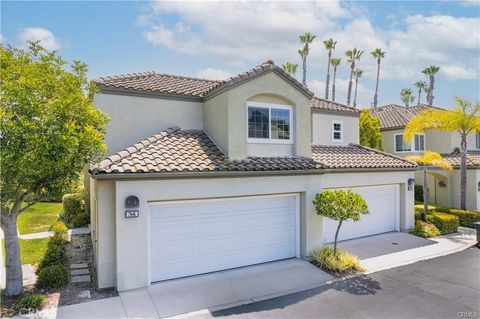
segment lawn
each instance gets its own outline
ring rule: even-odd
[[[20,234],[27,234],[31,233],[42,232],[50,230],[50,226],[57,220],[60,213],[62,209],[62,203],[50,203],[40,202],[28,208],[23,212],[19,216],[17,220],[17,226]]]
[[[34,265],[38,263],[43,257],[47,248],[49,238],[42,238],[40,239],[33,239],[27,240],[19,239],[20,244],[21,264],[30,264]],[[2,239],[2,251],[5,263],[5,249],[4,242]]]

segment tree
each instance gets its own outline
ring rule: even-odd
[[[357,68],[354,72],[355,78],[355,83],[354,96],[353,107],[356,107],[357,94],[358,82],[359,78],[362,77],[363,73],[363,70]]]
[[[426,223],[426,216],[428,212],[428,195],[429,191],[427,183],[427,174],[429,166],[433,166],[441,168],[441,169],[451,171],[453,167],[439,154],[431,151],[426,151],[423,155],[409,156],[408,155],[407,159],[418,164],[422,166],[423,170],[423,197],[424,207],[423,211],[421,215],[421,219]]]
[[[383,150],[382,141],[382,137],[380,129],[381,125],[378,117],[373,116],[369,109],[365,109],[361,112],[359,121],[360,141],[361,145],[376,149],[381,151]]]
[[[298,64],[291,63],[289,62],[285,62],[287,63],[282,65],[283,70],[293,76],[297,75],[296,74],[297,68],[298,68]]]
[[[413,94],[411,89],[407,88],[403,88],[400,92],[400,96],[406,108],[407,107],[408,107],[410,103],[414,101],[415,99],[415,97],[411,94]]]
[[[330,75],[330,71],[331,59],[332,51],[336,49],[335,48],[337,42],[330,38],[330,39],[323,41],[325,47],[328,52],[328,56],[327,73],[326,81],[325,98],[326,99],[328,100],[329,96],[329,89]]]
[[[351,99],[351,95],[353,83],[352,81],[355,68],[355,61],[360,59],[363,53],[363,51],[356,48],[354,48],[351,50],[346,51],[345,55],[347,56],[348,60],[347,60],[350,65],[351,72],[350,73],[350,79],[348,87],[347,102],[348,105],[350,105]]]
[[[420,80],[414,83],[415,86],[418,90],[418,100],[417,105],[420,105],[421,97],[421,93],[422,91],[427,92],[428,89],[427,84],[425,81]]]
[[[6,283],[5,294],[10,297],[23,293],[19,244],[17,234],[17,217],[44,193],[59,194],[73,183],[78,181],[80,174],[87,163],[100,159],[106,149],[103,143],[103,137],[108,118],[92,105],[94,88],[92,84],[88,84],[86,77],[87,68],[85,64],[75,60],[70,66],[70,71],[65,70],[66,64],[56,52],[47,52],[37,43],[31,43],[28,50],[0,46],[0,76],[1,80],[0,119],[1,196],[0,206],[1,212],[1,226],[5,235],[6,257]]]
[[[434,98],[433,94],[434,86],[435,78],[434,80],[434,75],[439,72],[440,68],[440,67],[433,65],[430,66],[425,68],[422,72],[424,74],[428,76],[429,76],[429,84],[427,96],[427,101],[429,106],[433,106],[433,100]]]
[[[307,61],[307,57],[309,53],[310,49],[310,44],[315,40],[316,36],[308,32],[304,34],[299,36],[301,44],[303,44],[303,45],[302,49],[298,50],[299,55],[300,54],[302,60],[303,74],[302,79],[302,83],[305,87],[306,85]]]
[[[335,88],[336,74],[338,65],[340,65],[341,61],[341,59],[339,58],[331,58],[331,64],[333,67],[333,75],[332,92],[332,101],[335,101]]]
[[[378,92],[379,78],[380,70],[381,58],[382,60],[385,56],[385,52],[382,51],[381,48],[377,48],[370,52],[373,58],[377,59],[377,68],[376,83],[375,92],[374,96],[373,107],[377,107],[378,103]]]
[[[352,220],[355,222],[360,220],[362,214],[369,214],[368,206],[365,200],[361,196],[360,194],[356,193],[350,189],[348,190],[325,190],[321,193],[317,193],[313,202],[317,214],[338,221],[338,225],[336,230],[334,242],[334,256],[336,256],[338,236],[342,223],[348,220]]]
[[[439,109],[430,108],[425,110],[421,113],[410,120],[405,129],[404,135],[405,141],[411,141],[417,132],[424,132],[428,130],[441,130],[449,132],[457,132],[460,136],[460,153],[461,157],[460,166],[460,209],[466,210],[467,170],[467,137],[469,133],[480,133],[480,102],[473,104],[466,100],[464,100],[459,97],[455,97],[456,105],[454,109],[450,111]]]

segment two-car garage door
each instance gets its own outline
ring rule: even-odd
[[[294,195],[283,195],[281,196],[255,197],[246,197],[210,200],[191,200],[182,202],[150,204],[150,230],[151,282],[205,273],[293,257],[297,256],[298,236],[298,198]]]

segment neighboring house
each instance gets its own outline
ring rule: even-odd
[[[363,196],[369,205],[370,214],[357,223],[343,223],[340,240],[386,232],[412,229],[414,222],[412,184],[416,165],[399,157],[359,146],[358,109],[316,98],[306,87],[269,61],[253,69],[224,81],[213,81],[161,74],[151,72],[102,78],[95,81],[99,89],[94,100],[96,106],[111,116],[106,135],[109,156],[90,169],[91,179],[90,183],[92,228],[99,288],[115,286],[120,291],[146,286],[153,282],[288,258],[300,258],[308,256],[322,245],[333,241],[336,224],[316,214],[313,203],[315,195],[325,189],[350,188]]]
[[[430,168],[428,175],[429,202],[445,207],[459,207],[460,191],[460,154],[458,150],[460,143],[460,136],[457,132],[452,133],[436,130],[432,130],[420,134],[416,134],[411,143],[406,143],[403,139],[404,128],[412,118],[430,107],[426,105],[407,107],[396,105],[388,105],[372,109],[372,113],[380,119],[384,151],[403,157],[422,153],[426,150],[437,152],[443,155],[450,163],[454,169],[452,173],[447,172],[440,169]],[[467,140],[468,149],[467,160],[467,209],[474,210],[480,210],[480,133],[468,135]],[[417,185],[423,185],[423,171],[417,171],[415,175]]]

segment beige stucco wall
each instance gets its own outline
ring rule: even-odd
[[[479,180],[479,170],[472,169],[468,169],[467,172],[467,195],[466,193],[467,201],[466,206],[468,210],[480,210],[480,207],[478,207],[478,200],[477,196],[479,196],[479,192],[477,190],[477,184]],[[452,207],[458,208],[460,205],[460,169],[455,169],[452,175],[452,182],[453,186],[456,191],[452,196]]]
[[[310,99],[286,81],[274,73],[269,72],[248,81],[221,94],[226,96],[221,97],[222,101],[209,101],[212,99],[217,99],[221,96],[214,97],[205,101],[205,105],[213,104],[218,105],[226,103],[227,109],[227,123],[223,122],[223,112],[217,125],[226,127],[217,128],[216,131],[221,132],[227,131],[227,141],[215,141],[220,145],[224,147],[224,151],[233,159],[242,159],[248,156],[253,156],[259,154],[250,153],[247,145],[247,101],[260,101],[266,103],[276,103],[293,106],[293,154],[301,156],[311,156],[310,142],[311,140]],[[271,153],[265,152],[265,148],[261,156],[277,156],[275,147],[270,147]],[[216,135],[211,128],[214,125],[205,125],[207,131],[217,140]],[[250,151],[254,152],[259,148],[251,147]],[[286,152],[284,147],[279,147],[282,152]]]
[[[178,126],[183,129],[203,129],[203,111],[201,102],[183,101],[156,98],[140,97],[124,95],[104,94],[99,93],[94,96],[94,106],[110,115],[110,120],[107,126],[105,138],[105,142],[108,148],[108,155],[115,153],[165,129],[175,126]]]
[[[204,114],[203,119],[203,126],[204,130],[207,134],[224,153],[228,155],[228,95],[226,91],[206,101],[203,106],[203,110]]]
[[[347,145],[351,143],[359,144],[359,118],[356,116],[346,116],[339,114],[318,113],[314,112],[312,115],[312,143],[316,145]],[[343,142],[334,142],[332,138],[332,121],[341,121],[343,129]]]
[[[413,176],[413,172],[391,172],[382,174],[374,173],[342,173],[323,175],[310,175],[263,177],[244,177],[156,180],[118,181],[114,184],[111,182],[99,187],[99,202],[98,207],[99,218],[99,231],[102,235],[103,241],[99,247],[100,254],[106,254],[101,261],[104,266],[98,268],[99,278],[103,284],[115,282],[119,291],[150,285],[149,272],[149,202],[157,201],[199,199],[220,197],[247,196],[293,193],[300,193],[300,208],[301,256],[307,256],[322,245],[323,239],[322,229],[323,219],[315,213],[312,201],[316,193],[325,188],[350,187],[395,184],[400,185],[401,222],[400,226],[401,230],[413,227],[413,191],[406,191],[405,185],[408,179]],[[138,218],[128,219],[124,218],[124,200],[129,195],[136,195],[140,200],[140,214]],[[116,267],[111,264],[112,258],[116,263]],[[113,195],[111,187],[116,187]],[[115,239],[114,232],[120,235]],[[115,220],[111,221],[111,216],[115,216]]]

